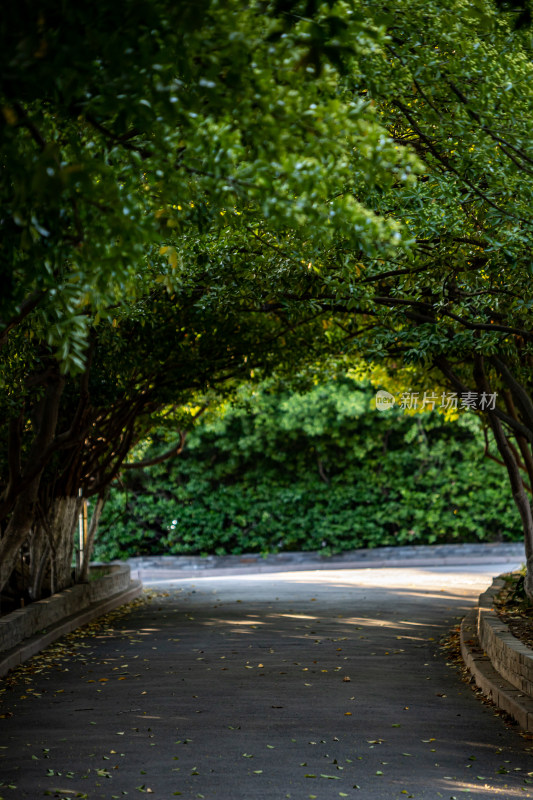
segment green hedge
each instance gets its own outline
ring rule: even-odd
[[[373,391],[344,379],[301,393],[250,392],[214,421],[202,423],[189,437],[187,449],[179,458],[144,471],[127,471],[123,488],[114,488],[103,515],[95,557],[107,559],[146,554],[233,554],[287,550],[320,550],[331,553],[353,548],[389,545],[511,540],[523,538],[504,468],[483,456],[483,439],[479,419],[471,412],[464,412],[457,421],[447,421],[437,412],[409,416],[397,408],[381,413],[372,408]]]

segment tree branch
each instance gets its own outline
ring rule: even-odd
[[[29,130],[33,139],[39,146],[40,150],[44,150],[46,146],[46,141],[25,110],[18,102],[14,102],[13,106],[16,112],[21,118],[21,124]]]
[[[122,463],[122,469],[143,469],[147,467],[153,466],[175,456],[180,455],[183,450],[185,444],[187,433],[186,431],[179,431],[179,441],[173,444],[172,447],[160,455],[137,462]]]
[[[403,114],[419,137],[426,145],[435,158],[461,181],[466,185],[479,197],[491,207],[508,218],[519,220],[529,225],[532,221],[510,213],[493,202],[489,197],[457,170],[443,154],[439,152],[431,140],[421,129],[415,121],[413,116],[407,106],[401,101],[397,99],[392,102]]]
[[[46,291],[39,291],[33,293],[23,301],[18,312],[8,323],[4,323],[4,328],[0,332],[0,347],[6,344],[10,332],[34,310],[46,294]]]

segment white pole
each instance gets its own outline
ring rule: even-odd
[[[76,553],[76,581],[78,581],[80,575],[83,555],[84,545],[84,535],[83,508],[83,503],[79,515],[78,538],[78,547]],[[80,488],[78,492],[78,496],[82,498],[82,489]]]

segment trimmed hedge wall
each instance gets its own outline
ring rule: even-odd
[[[473,412],[464,412],[450,422],[437,412],[409,415],[397,407],[381,413],[373,408],[374,391],[346,379],[317,387],[306,393],[250,392],[214,420],[203,422],[189,437],[185,452],[178,458],[143,471],[127,471],[123,488],[114,488],[103,515],[95,558],[108,559],[147,554],[228,554],[322,549],[331,553],[360,547],[476,541],[522,540],[522,532],[504,468],[484,457],[481,424]]]

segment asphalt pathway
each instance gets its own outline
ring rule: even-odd
[[[61,641],[4,682],[0,715],[0,798],[7,800],[48,797],[105,800],[142,797],[217,800],[331,800],[348,797],[357,800],[464,798],[473,800],[533,798],[533,740],[508,724],[476,696],[451,663],[439,641],[463,616],[500,568],[496,566],[302,571],[174,580],[152,588],[151,598]]]

